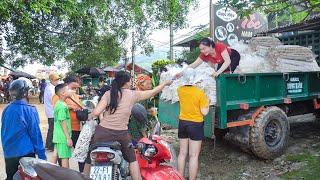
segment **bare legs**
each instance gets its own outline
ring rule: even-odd
[[[83,170],[83,174],[88,177],[89,177],[90,172],[91,164],[88,164],[86,162]]]
[[[135,180],[140,180],[141,178],[140,169],[139,165],[137,161],[135,161],[129,164],[129,166],[130,174],[132,179]]]
[[[186,158],[189,153],[189,169],[188,167],[189,173],[189,179],[192,180],[196,180],[196,178],[198,170],[198,162],[199,154],[201,149],[201,145],[202,141],[196,141],[187,138],[183,139],[179,139],[179,145],[180,147],[178,159],[178,170],[183,176],[184,174]]]
[[[187,138],[182,138],[184,139],[179,139],[179,147],[180,151],[179,149],[178,162],[177,166],[179,173],[180,171],[180,174],[184,176],[185,164],[188,153],[188,143],[189,139]]]
[[[61,158],[61,166],[65,168],[69,168],[69,158]],[[52,163],[56,164],[58,159],[58,153],[56,148],[55,148],[52,155]]]

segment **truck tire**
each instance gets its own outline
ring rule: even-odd
[[[287,146],[289,135],[290,128],[288,119],[284,111],[277,107],[272,106],[263,110],[260,114],[255,120],[254,126],[250,128],[249,142],[251,150],[255,155],[261,158],[266,159],[273,159],[283,154],[283,153]]]

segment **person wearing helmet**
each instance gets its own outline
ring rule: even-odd
[[[129,120],[128,127],[129,134],[130,134],[133,145],[137,145],[136,144],[141,138],[146,137],[147,137],[147,132],[148,128],[146,124],[147,123],[140,122],[137,118],[132,115]],[[151,80],[150,76],[142,74],[138,76],[136,80],[136,90],[141,91],[151,90],[152,88]],[[149,100],[146,100],[138,102],[146,109],[148,109]],[[152,117],[148,117],[148,119],[150,118]]]
[[[39,125],[40,122],[38,113],[36,107],[29,105],[27,101],[28,93],[32,85],[31,81],[27,79],[21,78],[23,79],[18,79],[12,82],[9,88],[9,93],[14,99],[4,110],[2,114],[1,121],[1,139],[5,162],[6,168],[7,180],[11,180],[18,169],[19,164],[19,160],[23,157],[35,157],[36,154],[40,159],[46,160],[45,149],[43,145],[42,137]]]

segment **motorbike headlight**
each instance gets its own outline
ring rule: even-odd
[[[176,163],[176,154],[172,144],[168,143],[167,141],[161,140],[158,142],[162,144],[169,150],[171,157],[170,159],[165,159],[166,162],[170,162],[174,164]]]
[[[144,152],[144,156],[149,157],[155,156],[157,153],[157,148],[156,150],[155,146],[151,145],[147,145],[145,151]]]

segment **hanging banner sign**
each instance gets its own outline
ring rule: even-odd
[[[259,13],[255,12],[248,17],[244,17],[240,19],[239,15],[238,15],[234,9],[230,8],[226,8],[221,6],[213,5],[213,23],[212,21],[213,27],[212,32],[214,41],[222,42],[231,46],[238,41],[242,41],[246,42],[250,39],[255,35],[260,32],[267,30],[267,25],[268,25],[266,17]]]

